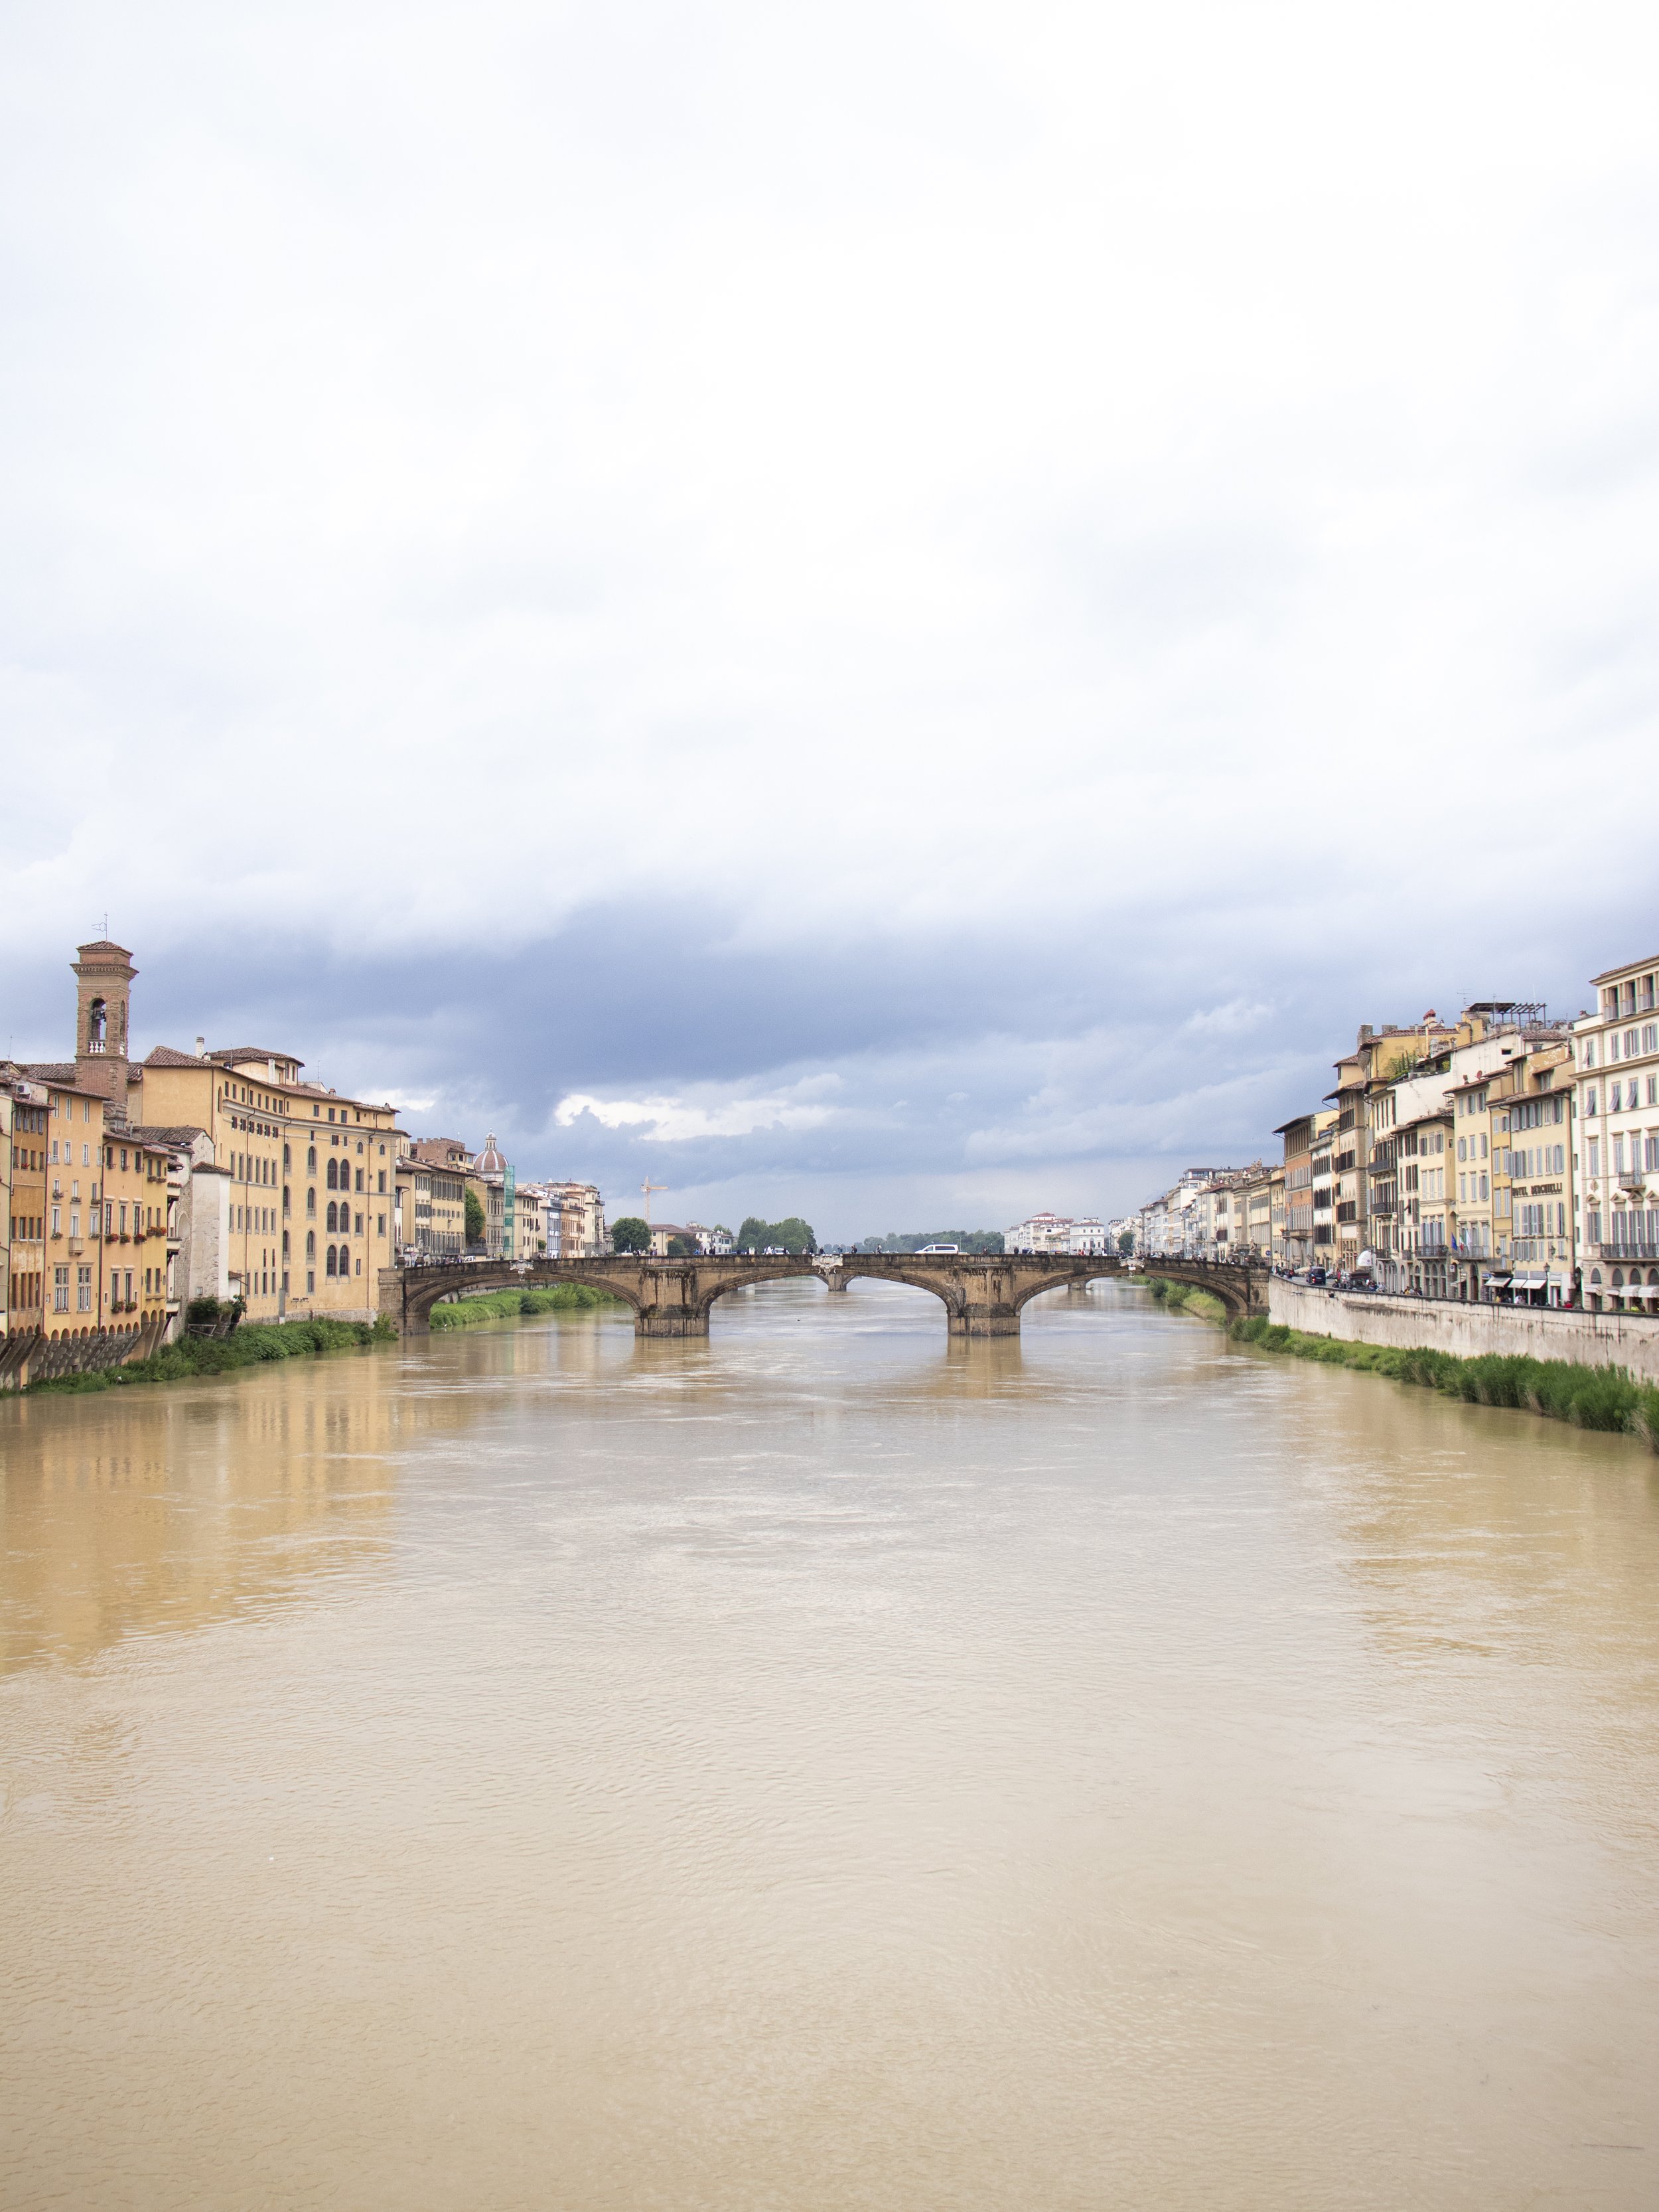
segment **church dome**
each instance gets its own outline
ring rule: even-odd
[[[496,1136],[493,1133],[487,1135],[484,1151],[478,1156],[475,1163],[475,1171],[483,1174],[504,1174],[507,1164],[497,1148]]]

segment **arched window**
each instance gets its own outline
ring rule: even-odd
[[[315,1231],[307,1231],[306,1241],[306,1255],[307,1261],[315,1261]]]
[[[326,1172],[326,1186],[331,1191],[337,1188],[337,1162],[331,1158]]]
[[[327,1248],[326,1255],[325,1273],[327,1277],[333,1278],[336,1274],[336,1248],[331,1244]]]
[[[307,1149],[307,1166],[308,1173],[315,1173],[317,1165],[316,1146],[311,1145]]]
[[[106,1042],[107,1023],[106,1001],[100,997],[91,1001],[88,1012],[88,1042],[89,1050],[95,1053],[103,1051]]]

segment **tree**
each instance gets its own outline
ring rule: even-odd
[[[693,1239],[683,1236],[675,1236],[668,1239],[665,1247],[665,1257],[680,1259],[696,1256],[698,1249]]]
[[[769,1224],[766,1239],[768,1243],[792,1255],[805,1255],[816,1249],[816,1237],[811,1226],[799,1217],[787,1217]]]
[[[737,1249],[761,1251],[769,1248],[793,1255],[807,1254],[816,1249],[816,1238],[812,1227],[799,1216],[769,1223],[753,1216],[745,1218],[736,1238]]]
[[[650,1251],[651,1234],[647,1223],[640,1217],[624,1217],[611,1224],[611,1241],[613,1251],[617,1254],[643,1254]]]
[[[1119,1233],[1117,1243],[1120,1255],[1127,1256],[1133,1254],[1134,1243],[1134,1236],[1133,1231],[1125,1231]]]
[[[469,1246],[483,1243],[485,1233],[485,1218],[483,1206],[477,1193],[469,1187],[464,1192],[465,1231],[466,1242]]]

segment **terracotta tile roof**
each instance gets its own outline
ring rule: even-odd
[[[143,1065],[161,1067],[191,1067],[210,1068],[213,1064],[210,1060],[163,1046],[157,1046],[147,1055]]]

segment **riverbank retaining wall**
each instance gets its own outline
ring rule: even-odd
[[[1376,1297],[1309,1288],[1275,1278],[1268,1289],[1269,1318],[1308,1334],[1403,1349],[1427,1347],[1465,1358],[1497,1354],[1625,1370],[1639,1380],[1659,1384],[1659,1320],[1631,1316]]]

